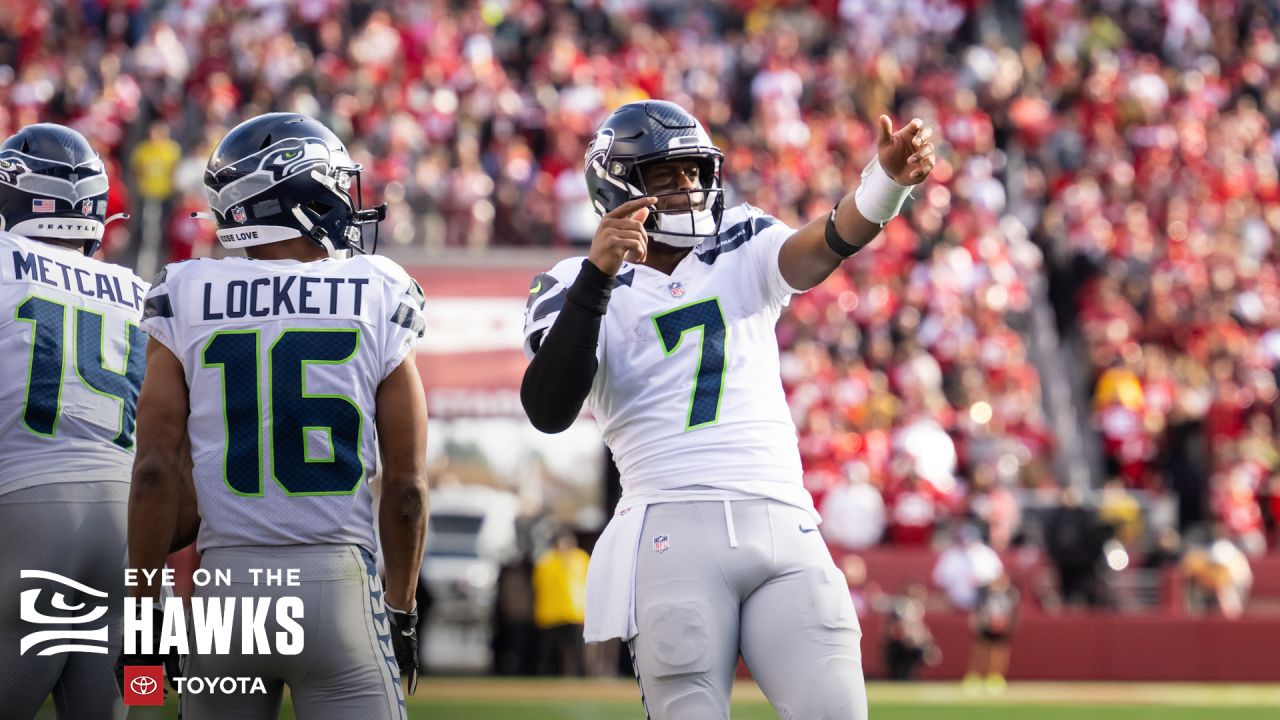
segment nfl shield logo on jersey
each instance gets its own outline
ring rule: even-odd
[[[233,221],[237,223],[245,223],[247,216],[244,206],[236,206],[231,209],[231,216]]]
[[[669,284],[667,288],[673,298],[680,298],[686,293],[682,283],[683,282],[677,281]]]
[[[669,547],[669,535],[659,535],[654,537],[652,541],[654,552],[661,553],[665,552]]]
[[[86,199],[81,202],[80,210],[83,215],[88,216],[93,214],[93,199]]]

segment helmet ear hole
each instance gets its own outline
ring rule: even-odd
[[[305,205],[306,209],[320,216],[325,215],[333,207],[326,203],[317,200],[313,200]]]
[[[704,188],[710,189],[717,185],[718,173],[717,161],[711,157],[705,157],[700,159],[699,164],[699,184]]]
[[[638,168],[632,169],[632,171],[626,181],[630,185],[640,190],[640,196],[642,197],[647,195],[649,191],[644,181],[643,174]]]

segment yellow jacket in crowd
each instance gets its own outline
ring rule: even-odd
[[[584,624],[586,582],[589,554],[579,548],[574,547],[569,549],[555,549],[545,552],[536,562],[533,573],[534,621],[538,627],[544,628],[568,624]]]

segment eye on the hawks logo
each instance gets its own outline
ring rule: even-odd
[[[236,206],[231,209],[230,213],[233,221],[237,223],[244,223],[247,219],[247,214],[245,208],[242,206]]]
[[[19,593],[20,620],[34,625],[59,626],[54,629],[37,630],[24,636],[19,643],[19,654],[23,655],[39,646],[43,646],[35,655],[46,656],[71,652],[108,654],[108,627],[104,617],[107,612],[107,593],[82,584],[59,574],[41,570],[22,570],[19,577],[37,586]],[[76,629],[70,629],[65,626],[80,626]]]
[[[679,281],[668,284],[667,288],[670,294],[674,298],[679,298],[685,295],[685,291],[682,282]]]

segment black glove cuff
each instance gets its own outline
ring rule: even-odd
[[[579,274],[568,290],[566,296],[567,300],[598,316],[604,316],[615,283],[614,278],[601,271],[588,259],[584,259]]]
[[[396,630],[403,633],[411,631],[416,628],[418,617],[417,608],[409,611],[401,611],[388,606],[387,608],[389,617]]]

